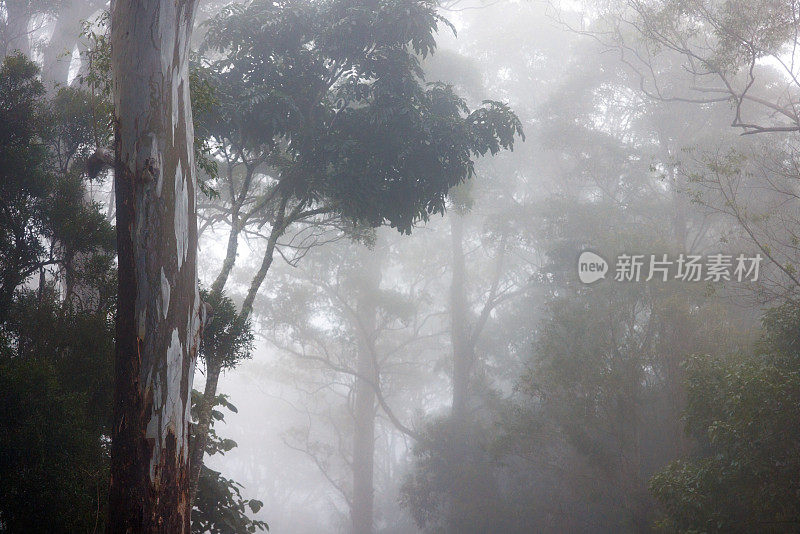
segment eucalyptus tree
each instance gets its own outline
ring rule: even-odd
[[[101,204],[89,200],[87,170],[99,143],[103,147],[110,137],[107,127],[110,108],[102,98],[95,99],[82,86],[62,87],[48,96],[37,65],[20,55],[7,56],[0,71],[3,89],[0,99],[0,159],[3,177],[0,194],[4,208],[0,252],[4,295],[8,291],[9,303],[0,305],[3,321],[0,328],[3,362],[2,379],[7,385],[6,405],[17,405],[13,419],[3,420],[4,449],[8,452],[3,466],[4,492],[3,526],[12,530],[37,531],[51,519],[62,528],[83,531],[103,529],[107,519],[109,464],[107,438],[112,432],[113,338],[116,288],[114,228],[100,210]],[[199,504],[201,518],[219,518],[230,514],[246,522],[235,492],[224,494],[236,484],[207,472],[206,482],[217,501],[207,499]],[[211,330],[207,338],[210,343],[225,342],[225,336]],[[23,390],[37,379],[40,383],[33,398]],[[37,274],[39,287],[29,289]],[[50,457],[46,463],[32,459]]]
[[[502,103],[489,100],[472,112],[449,85],[425,84],[419,61],[437,48],[434,35],[438,27],[447,24],[430,1],[408,0],[391,5],[347,2],[276,4],[258,1],[229,6],[208,21],[205,51],[210,84],[217,89],[219,104],[202,123],[218,146],[217,157],[223,165],[218,183],[222,200],[206,212],[209,225],[225,221],[229,228],[226,257],[211,287],[212,299],[224,289],[236,259],[241,234],[269,225],[261,264],[252,279],[238,315],[238,321],[249,319],[256,296],[272,263],[280,238],[299,223],[377,226],[386,224],[408,234],[413,224],[443,210],[448,189],[473,176],[473,158],[512,147],[522,128],[516,116]],[[205,354],[208,370],[206,396],[213,397],[221,361],[225,355]],[[202,455],[203,426],[209,409],[200,412],[200,430],[194,452],[194,481]]]
[[[116,105],[118,206],[123,208],[117,225],[120,271],[117,341],[117,424],[112,427],[114,455],[111,495],[111,529],[146,531],[164,527],[188,529],[188,509],[180,510],[180,464],[187,459],[186,444],[188,393],[193,367],[193,353],[198,322],[195,256],[190,229],[193,224],[193,155],[177,154],[183,149],[192,149],[188,80],[180,93],[185,105],[172,98],[171,88],[159,96],[160,111],[150,106],[156,98],[149,77],[174,72],[175,96],[185,71],[185,51],[176,55],[170,65],[162,64],[161,46],[174,50],[179,25],[191,26],[191,5],[176,16],[173,41],[164,32],[164,42],[157,45],[125,29],[125,25],[166,19],[158,5],[132,6],[117,2],[115,14],[116,29],[123,28],[115,47]],[[50,149],[54,160],[53,170],[64,176],[51,214],[45,214],[54,229],[45,236],[51,241],[49,258],[43,265],[60,264],[66,273],[66,302],[85,300],[75,289],[77,283],[92,290],[91,303],[81,303],[102,312],[102,295],[93,290],[97,283],[83,272],[94,265],[91,247],[98,231],[108,221],[82,217],[96,207],[81,197],[80,206],[73,205],[74,194],[84,195],[80,175],[92,149],[101,164],[111,163],[111,153],[103,147],[108,136],[101,122],[105,114],[83,88],[60,88],[52,101],[52,130],[41,137],[52,146],[38,145],[30,155],[36,159]],[[15,173],[27,185],[15,194],[28,191],[47,203],[48,192],[37,172]],[[139,47],[145,40],[151,46],[149,58],[153,72],[131,68],[131,57],[143,58]],[[16,126],[17,135],[44,124],[37,119]],[[25,104],[12,102],[7,111],[16,113],[27,108]],[[172,316],[168,321],[170,289],[182,286],[172,293]],[[7,96],[22,97],[25,92],[10,91]],[[162,196],[163,180],[169,181],[168,191]],[[45,242],[37,237],[35,249],[41,249]],[[138,140],[150,139],[145,149]],[[170,251],[165,238],[172,238]],[[12,84],[14,76],[3,80]]]
[[[189,50],[195,6],[194,0],[171,2],[114,1],[111,12],[111,59],[115,129],[114,162],[119,283],[116,328],[115,388],[111,473],[109,532],[188,532],[190,527],[188,426],[189,422],[191,386],[205,312],[197,285],[196,175],[189,73]]]

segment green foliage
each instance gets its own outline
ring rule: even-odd
[[[509,507],[509,499],[501,491],[497,457],[492,449],[493,429],[485,423],[459,423],[450,418],[431,421],[422,440],[414,446],[415,463],[413,471],[407,475],[401,489],[401,504],[411,512],[417,525],[427,533],[440,533],[527,532],[517,522]]]
[[[114,291],[114,230],[95,204],[87,203],[81,174],[70,162],[85,156],[96,125],[86,93],[78,89],[61,88],[51,102],[45,101],[43,85],[37,79],[38,67],[22,55],[7,57],[0,70],[0,260],[3,298],[0,304],[0,399],[3,408],[0,419],[0,530],[14,532],[72,532],[102,529],[105,520],[108,467],[107,435],[111,401]],[[62,299],[45,269],[55,264],[66,277],[67,299]],[[91,308],[77,305],[71,290],[78,283],[97,296]],[[38,290],[21,289],[30,276],[40,274]]]
[[[12,532],[86,532],[104,529],[108,480],[108,442],[112,384],[113,324],[116,284],[114,264],[114,229],[95,203],[88,201],[80,161],[91,151],[98,126],[90,96],[80,88],[61,88],[49,102],[38,78],[38,67],[22,55],[8,56],[0,68],[0,285],[0,395],[3,408],[0,419],[0,530]],[[29,290],[32,275],[38,275],[38,289]]]
[[[113,86],[111,66],[111,48],[109,32],[110,24],[110,13],[104,10],[94,21],[82,21],[82,31],[80,36],[84,42],[85,49],[83,57],[87,64],[86,70],[78,74],[78,81],[82,86],[90,88],[92,94],[107,102],[113,99]]]
[[[717,357],[702,355],[693,357],[686,364],[688,401],[685,418],[687,430],[701,444],[697,457],[675,461],[652,478],[651,489],[664,506],[667,516],[661,524],[666,530],[684,532],[795,532],[800,524],[800,492],[798,484],[800,469],[800,432],[796,426],[800,414],[800,353],[797,342],[800,317],[796,303],[788,303],[765,313],[764,335],[752,354],[735,354]]]
[[[233,301],[223,293],[216,296],[204,290],[200,292],[204,301],[209,303],[213,308],[213,317],[204,330],[200,351],[200,356],[213,365],[218,365],[223,369],[235,367],[240,361],[250,358],[254,336],[249,318],[242,320]]]
[[[217,198],[220,194],[210,184],[218,176],[218,161],[213,158],[210,135],[202,121],[197,121],[195,125],[194,154],[196,167],[203,172],[198,174],[198,185],[201,192],[209,198]],[[209,81],[204,68],[197,59],[193,58],[190,67],[189,77],[190,83],[190,92],[193,115],[203,116],[209,113],[218,103],[215,92]]]
[[[96,125],[86,93],[78,89],[61,89],[50,103],[45,101],[43,85],[37,79],[38,67],[23,56],[7,56],[0,70],[0,207],[0,324],[6,319],[14,291],[32,275],[50,265],[58,265],[65,269],[69,287],[85,273],[101,276],[109,272],[113,261],[114,241],[113,229],[96,205],[85,201],[85,191],[81,174],[69,163],[75,158],[85,156]],[[79,265],[71,261],[79,254],[87,256]]]
[[[109,101],[100,99],[83,86],[75,85],[59,88],[48,106],[47,112],[50,119],[47,135],[48,143],[52,148],[60,172],[67,173],[74,158],[83,163],[99,146],[104,147],[111,144],[111,127],[112,107]]]
[[[218,472],[202,465],[195,508],[192,515],[192,532],[199,534],[237,534],[250,533],[269,530],[266,522],[247,518],[247,512],[258,513],[263,506],[262,502],[254,499],[244,500],[241,495],[241,484],[224,477]]]
[[[263,156],[275,169],[283,188],[302,205],[323,204],[354,222],[374,226],[386,223],[408,233],[414,222],[444,211],[448,189],[473,176],[473,157],[512,148],[515,138],[523,135],[520,120],[503,104],[489,100],[472,113],[450,85],[424,83],[419,58],[435,52],[434,31],[447,22],[436,13],[435,3],[423,0],[352,2],[341,0],[320,3],[301,0],[275,3],[259,1],[226,7],[208,22],[206,48],[223,54],[210,65],[211,79],[220,103],[203,121],[211,135],[224,144],[231,143],[233,152],[246,151]]]
[[[111,408],[113,360],[113,318],[105,312],[78,311],[60,299],[53,287],[49,286],[39,291],[25,291],[17,296],[8,322],[3,327],[3,341],[0,353],[0,444],[0,531],[7,532],[86,532],[103,529],[106,513],[106,490],[108,483],[108,439]]]
[[[691,444],[681,431],[680,412],[683,396],[681,363],[692,354],[701,351],[717,355],[733,348],[745,337],[733,312],[707,296],[702,288],[676,282],[654,284],[605,282],[591,287],[580,286],[556,296],[546,305],[546,317],[537,328],[533,359],[517,386],[522,394],[519,412],[510,419],[506,448],[544,463],[552,462],[555,467],[533,471],[535,478],[549,479],[551,471],[560,475],[553,491],[562,501],[578,500],[584,507],[567,521],[576,521],[575,529],[594,528],[606,531],[639,531],[650,528],[656,508],[648,491],[648,478]],[[573,255],[565,264],[574,270]],[[556,263],[561,265],[561,257],[552,255]]]
[[[105,504],[98,500],[107,482],[107,471],[99,441],[92,441],[98,437],[86,431],[85,401],[75,394],[63,390],[51,365],[38,361],[13,361],[0,363],[0,399],[4,407],[3,412],[13,416],[0,422],[0,441],[3,451],[0,467],[2,478],[0,522],[3,531],[20,532],[52,532],[51,527],[63,532],[91,531],[96,522],[100,522],[105,514]]]
[[[0,68],[0,200],[0,280],[0,324],[4,320],[11,302],[11,296],[14,290],[45,263],[47,251],[39,236],[48,236],[53,230],[48,224],[47,201],[53,189],[47,166],[47,150],[41,137],[44,126],[43,101],[44,87],[37,78],[38,67],[22,55],[7,56]]]
[[[203,465],[201,469],[195,505],[192,514],[192,532],[199,534],[205,533],[220,534],[238,534],[269,530],[267,522],[249,518],[247,513],[258,513],[263,506],[261,501],[254,499],[244,499],[241,494],[242,485]],[[224,414],[215,407],[224,408],[234,413],[238,411],[226,395],[217,395],[213,401],[212,419],[205,451],[206,455],[225,454],[237,446],[235,441],[218,436],[213,426],[218,422],[224,422]],[[203,396],[199,391],[192,390],[192,415],[195,420],[198,416],[199,407]]]

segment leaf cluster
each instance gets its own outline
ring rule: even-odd
[[[256,499],[244,499],[241,493],[242,485],[231,479],[226,478],[204,464],[201,469],[195,505],[192,514],[192,532],[199,533],[231,534],[248,533],[270,530],[266,522],[248,517],[248,513],[258,513],[264,503]],[[205,451],[207,455],[224,454],[237,446],[234,440],[219,437],[213,426],[218,422],[224,422],[224,413],[219,409],[223,408],[236,414],[239,410],[229,401],[228,395],[217,395],[213,400],[212,419]],[[192,390],[192,418],[197,418],[202,395],[198,390]]]
[[[227,7],[208,22],[204,53],[208,58],[210,79],[220,103],[204,120],[211,135],[241,154],[264,154],[285,192],[302,204],[331,206],[337,213],[357,223],[373,226],[387,224],[409,233],[415,221],[426,220],[431,214],[444,212],[447,191],[474,175],[474,157],[512,148],[516,138],[522,136],[521,122],[505,104],[488,100],[472,112],[449,84],[425,83],[419,59],[435,52],[435,31],[450,24],[437,13],[434,3],[426,0],[390,0],[309,2],[305,0],[273,2],[256,1]]]
[[[651,479],[651,489],[665,507],[666,515],[661,524],[667,530],[682,532],[794,532],[800,522],[800,512],[797,474],[800,470],[800,436],[796,422],[800,412],[800,352],[796,341],[800,318],[796,303],[789,303],[766,312],[763,337],[752,352],[715,357],[697,355],[686,363],[688,398],[685,418],[687,429],[700,443],[701,449],[696,457],[674,461]]]

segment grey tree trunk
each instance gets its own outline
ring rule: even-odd
[[[454,212],[450,214],[451,228],[452,262],[452,276],[450,292],[451,340],[453,354],[452,387],[453,396],[452,401],[452,414],[455,421],[460,422],[464,421],[467,414],[469,398],[470,376],[474,358],[474,350],[470,338],[469,312],[467,303],[466,288],[465,257],[463,247],[463,216]]]
[[[114,423],[112,431],[112,448],[109,532],[190,532],[188,429],[192,380],[204,313],[197,286],[196,178],[193,157],[193,130],[188,77],[188,56],[195,6],[193,0],[115,0],[111,10],[111,31],[115,116],[115,182],[119,268],[118,308],[116,331]]]
[[[358,337],[357,373],[354,406],[353,471],[353,493],[351,515],[353,534],[371,534],[373,533],[375,421],[376,412],[375,407],[376,397],[374,387],[370,382],[378,380],[375,363],[376,299],[379,291],[381,268],[377,250],[365,250],[362,256],[362,269],[359,275],[361,281],[356,305]]]

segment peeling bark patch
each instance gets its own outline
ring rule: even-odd
[[[188,171],[187,180],[192,180],[191,184],[196,184],[195,173],[194,146],[193,148],[194,138],[194,126],[191,117],[191,96],[189,83],[182,81],[180,87],[182,93],[181,104],[181,108],[184,120],[182,126],[184,130],[184,139],[186,143],[186,153],[188,157]],[[196,193],[196,188],[194,188],[192,193]]]
[[[169,308],[170,296],[170,286],[169,282],[166,277],[162,266],[161,273],[161,285],[162,307],[162,311],[165,320],[168,313]]]
[[[184,443],[183,438],[184,425],[182,424],[184,401],[181,394],[181,381],[183,373],[183,355],[184,351],[179,338],[178,329],[173,330],[171,342],[166,354],[167,374],[167,386],[164,410],[164,418],[162,422],[162,435],[166,436],[166,431],[172,431],[180,444]]]
[[[137,335],[139,339],[144,339],[146,334],[146,322],[147,324],[146,315],[146,307],[140,311],[137,320]]]
[[[159,380],[152,382],[150,377],[148,377],[148,383],[152,383],[152,402],[150,416],[146,428],[145,437],[151,445],[149,467],[149,478],[152,483],[156,483],[158,474],[156,469],[157,463],[161,457],[162,443],[160,432],[162,408],[162,393]]]
[[[179,122],[179,88],[177,83],[172,83],[171,90],[171,119],[172,121],[170,130],[172,137],[172,143],[174,146],[174,138],[175,130],[178,126]],[[179,80],[178,71],[178,66],[173,64],[172,75],[172,80]]]
[[[156,461],[161,455],[161,448],[157,434],[158,432],[158,424],[159,424],[155,415],[153,415],[146,428],[146,439],[148,439],[152,445],[150,451],[149,474],[149,478],[152,483],[156,483]]]
[[[161,152],[158,151],[159,142],[155,135],[149,134],[152,136],[151,141],[151,154],[149,159],[153,161],[157,169],[160,170],[155,174],[156,182],[156,196],[160,197],[162,192],[164,177],[164,173],[159,171],[163,169],[163,158]]]
[[[180,159],[175,170],[175,200],[174,223],[177,253],[177,266],[179,271],[186,258],[188,247],[189,236],[188,225],[188,194],[186,184],[183,177]]]
[[[157,483],[161,478],[160,471],[164,462],[170,463],[171,459],[164,459],[164,453],[169,435],[179,443],[184,443],[184,426],[183,422],[185,401],[181,392],[181,385],[183,373],[183,350],[177,327],[172,333],[169,346],[165,356],[164,367],[157,368],[155,375],[149,376],[147,382],[152,384],[152,409],[146,428],[145,437],[152,444],[152,448],[149,465],[149,475],[151,483]],[[182,446],[175,449],[176,453],[181,452]]]

